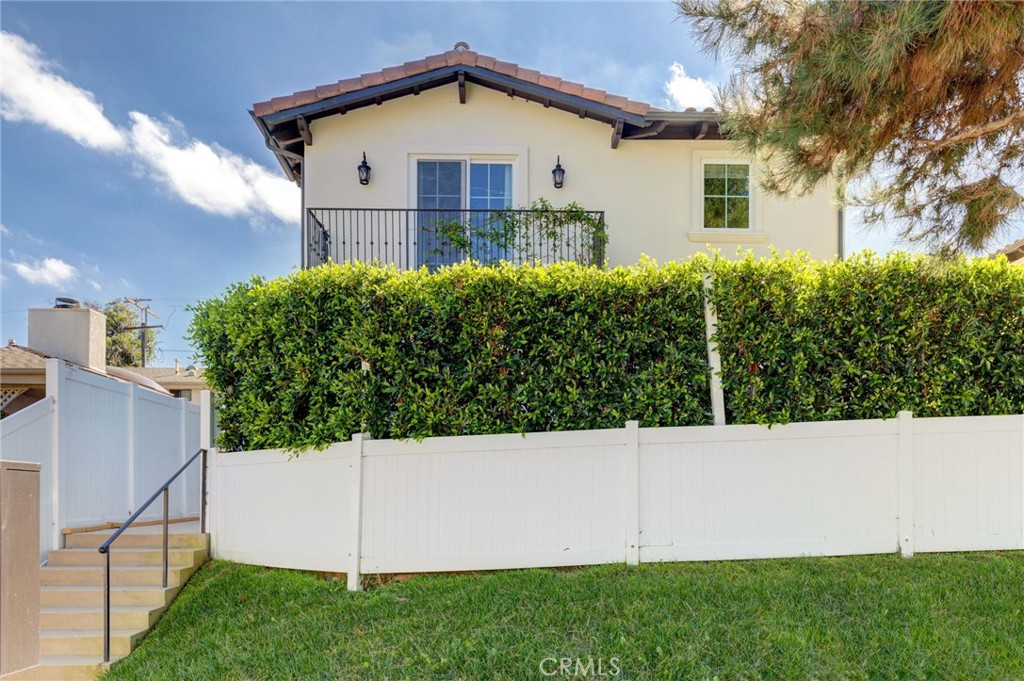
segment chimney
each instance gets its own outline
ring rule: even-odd
[[[52,308],[29,308],[28,313],[28,347],[49,355],[70,361],[105,374],[106,358],[106,316],[99,311],[82,307],[75,299],[57,298],[57,305]]]
[[[175,372],[174,370],[175,375],[181,374],[180,373],[180,362],[179,358],[175,358]]]

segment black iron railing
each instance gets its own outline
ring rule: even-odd
[[[516,264],[572,261],[587,265],[603,266],[607,237],[603,211],[514,209],[476,210],[424,209],[341,209],[309,208],[303,228],[304,266],[310,267],[329,262],[358,262],[392,264],[402,269],[433,268],[470,259],[486,265],[505,261]]]
[[[169,555],[169,487],[196,459],[201,457],[200,528],[202,533],[206,533],[206,489],[207,449],[200,449],[183,465],[99,547],[98,551],[105,556],[104,590],[103,607],[103,662],[110,662],[111,606],[111,566],[110,551],[113,544],[121,535],[159,496],[163,496],[162,539],[162,585],[165,590],[168,585]]]

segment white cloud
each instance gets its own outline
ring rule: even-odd
[[[691,77],[686,74],[684,66],[676,62],[670,66],[670,78],[664,83],[664,91],[670,99],[672,106],[680,110],[691,107],[701,110],[708,107],[717,107],[714,94],[715,84],[700,78]]]
[[[130,132],[131,147],[135,155],[148,167],[150,174],[183,200],[210,213],[227,216],[254,215],[268,213],[283,221],[297,220],[299,195],[297,187],[284,178],[272,173],[261,165],[237,155],[222,147],[187,138],[184,134],[180,124],[173,120],[168,123],[160,122],[140,112],[130,112],[132,126]],[[174,141],[176,137],[186,137],[180,144]]]
[[[0,234],[4,235],[5,236],[9,236],[12,234],[10,229],[1,223],[0,224]]]
[[[91,279],[87,279],[87,283],[96,291],[100,291],[102,290],[102,286],[96,281]]]
[[[25,262],[15,262],[11,264],[16,273],[31,284],[43,284],[58,287],[77,279],[77,271],[75,267],[59,259],[50,257],[32,264]]]
[[[246,216],[255,224],[268,217],[290,224],[299,217],[300,191],[293,183],[253,161],[242,157],[218,145],[191,139],[177,121],[162,122],[140,112],[130,112],[131,126],[127,130],[116,127],[104,115],[92,92],[80,88],[53,73],[55,66],[46,60],[37,46],[14,34],[2,32],[2,69],[0,75],[1,112],[6,121],[26,120],[41,124],[63,133],[86,147],[127,153],[142,165],[148,174],[176,196],[208,213],[229,217]]]
[[[54,73],[54,65],[46,61],[38,47],[11,33],[0,31],[0,51],[3,55],[0,71],[0,89],[3,95],[0,104],[0,114],[4,119],[12,121],[28,120],[41,124],[68,135],[78,143],[91,148],[110,150],[120,149],[125,144],[123,134],[105,117],[102,106],[96,102],[93,93],[76,86]]]

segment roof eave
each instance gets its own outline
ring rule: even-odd
[[[644,125],[644,116],[636,113],[543,86],[477,66],[457,64],[342,94],[315,102],[286,109],[259,117],[269,129],[302,117],[309,120],[395,99],[419,91],[457,82],[460,72],[470,82],[576,113],[581,113],[613,125],[619,120],[635,125]]]

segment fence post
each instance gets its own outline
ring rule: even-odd
[[[351,541],[347,574],[347,587],[349,591],[362,591],[362,584],[360,568],[361,552],[361,537],[363,501],[362,496],[362,475],[364,447],[364,433],[356,433],[352,435],[353,449],[350,466]]]
[[[627,565],[639,565],[639,426],[638,421],[632,420],[625,423],[625,472],[624,479],[625,483],[624,498],[625,522],[625,556]]]
[[[711,374],[710,389],[714,425],[726,425],[724,395],[721,378],[722,369],[720,356],[716,342],[712,340],[714,334],[717,330],[717,313],[711,302],[711,292],[713,285],[712,275],[708,273],[703,276],[704,292],[704,311],[708,362]]]
[[[201,390],[200,395],[199,436],[200,448],[207,450],[207,456],[201,458],[201,464],[206,466],[205,476],[201,471],[200,480],[199,502],[201,520],[205,504],[206,533],[210,535],[210,552],[212,558],[219,558],[217,513],[211,513],[211,509],[207,499],[211,485],[216,489],[216,469],[217,457],[213,448],[213,410],[212,395],[209,390]],[[216,512],[216,494],[214,500],[213,511]]]
[[[53,399],[51,443],[51,460],[52,464],[48,472],[51,482],[51,511],[50,546],[59,549],[63,548],[63,535],[61,531],[63,524],[60,507],[60,486],[59,482],[61,429],[63,421],[61,403],[61,393],[66,380],[66,367],[63,360],[56,358],[45,359],[45,384],[46,395]]]
[[[127,481],[128,486],[127,495],[128,506],[127,515],[129,516],[135,511],[135,464],[136,436],[135,419],[136,385],[128,382],[127,393],[126,427]]]
[[[187,435],[187,401],[179,396],[178,400],[180,426],[179,433],[180,455],[180,462],[182,466],[185,463],[192,452],[188,452]],[[189,515],[189,501],[191,496],[187,479],[188,473],[185,473],[181,481],[181,517]]]
[[[913,433],[913,414],[909,411],[899,411],[898,416],[898,521],[899,535],[898,542],[901,555],[906,558],[911,558],[914,554],[914,530],[913,457],[914,452]]]

